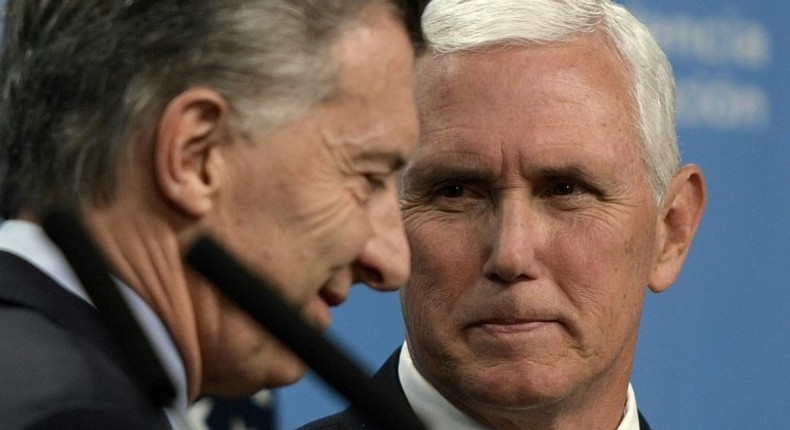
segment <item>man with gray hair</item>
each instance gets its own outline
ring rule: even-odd
[[[695,165],[680,166],[674,120],[674,84],[669,63],[649,33],[625,8],[607,0],[432,0],[422,20],[429,50],[418,60],[416,90],[421,132],[415,155],[402,174],[402,211],[412,254],[412,276],[400,292],[407,340],[378,373],[378,377],[403,390],[403,398],[431,430],[495,429],[500,430],[649,430],[638,409],[630,380],[641,312],[646,291],[661,292],[669,288],[680,272],[704,209],[706,195],[702,171]],[[307,429],[370,428],[350,410],[303,427]]]
[[[353,283],[363,282],[378,290],[396,290],[409,274],[409,253],[398,207],[395,174],[412,154],[418,131],[412,84],[414,52],[408,36],[420,34],[408,20],[410,1],[380,0],[8,0],[0,75],[0,124],[5,222],[0,230],[0,424],[3,429],[134,429],[187,428],[186,409],[202,395],[240,397],[298,380],[306,371],[305,364],[205,280],[187,268],[183,257],[196,237],[208,232],[248,267],[263,275],[310,325],[324,331],[330,323],[330,308],[344,302]],[[108,283],[127,301],[130,318],[124,319],[118,308],[103,308],[102,290],[81,283],[81,275],[40,226],[53,206],[76,212],[109,265]],[[140,339],[120,339],[102,316],[115,322],[136,320],[150,342],[154,360],[142,366],[132,364],[137,353],[123,347]],[[151,372],[161,365],[162,378]]]

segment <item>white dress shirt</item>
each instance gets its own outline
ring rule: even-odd
[[[491,430],[490,428],[473,420],[449,402],[421,375],[414,365],[409,352],[407,343],[404,342],[400,355],[398,371],[399,379],[405,394],[413,410],[426,426],[432,430]],[[623,419],[616,430],[640,430],[636,401],[633,390],[629,384]]]
[[[12,253],[24,259],[46,274],[66,290],[92,305],[91,300],[58,247],[52,243],[39,225],[30,222],[18,220],[3,221],[0,227],[0,250]],[[135,317],[151,343],[154,350],[176,389],[176,398],[172,405],[164,410],[174,430],[190,430],[187,418],[187,385],[185,369],[181,358],[169,333],[161,320],[149,305],[135,292],[119,280],[114,278]]]

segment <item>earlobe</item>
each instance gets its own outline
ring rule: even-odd
[[[222,136],[227,126],[229,110],[226,100],[215,91],[201,88],[192,88],[180,94],[169,103],[161,116],[154,144],[155,167],[157,183],[163,196],[169,204],[184,215],[195,218],[203,217],[211,208],[219,186],[221,163],[219,147],[223,140]]]
[[[707,198],[703,175],[699,167],[695,165],[687,165],[680,169],[673,178],[668,194],[662,217],[659,221],[659,245],[658,254],[649,281],[649,287],[654,292],[662,292],[669,288],[675,281],[680,272],[689,251],[690,245],[699,225],[703,213]]]

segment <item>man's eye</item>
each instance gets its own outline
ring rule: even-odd
[[[451,198],[458,198],[463,196],[465,191],[463,186],[459,185],[448,185],[442,187],[438,189],[437,195],[440,197]]]
[[[556,195],[563,196],[572,195],[576,193],[582,189],[576,183],[568,182],[563,182],[555,185],[553,190],[553,194]]]
[[[369,174],[364,176],[372,189],[375,190],[386,188],[387,184],[386,178],[385,178],[380,175]]]

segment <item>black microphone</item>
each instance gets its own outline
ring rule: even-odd
[[[60,248],[113,336],[116,345],[120,351],[129,371],[135,376],[134,380],[156,407],[163,407],[172,403],[176,395],[176,391],[148,340],[111,277],[105,260],[78,219],[70,212],[59,209],[54,209],[47,212],[42,220],[42,227],[53,243]]]
[[[311,327],[265,282],[245,268],[211,239],[205,236],[198,239],[186,255],[187,262],[244,310],[254,319],[295,353],[337,392],[349,400],[352,406],[381,429],[396,430],[410,429],[425,430],[424,426],[409,407],[392,392],[368,377],[355,362],[317,331]]]

